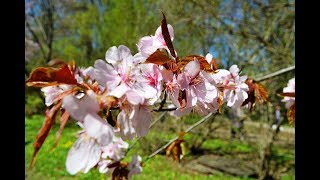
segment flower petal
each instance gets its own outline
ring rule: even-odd
[[[191,79],[196,77],[199,74],[200,70],[200,64],[198,60],[196,59],[193,61],[191,61],[185,66],[184,71]]]
[[[102,145],[106,145],[112,142],[112,138],[113,140],[114,133],[111,126],[104,121],[101,117],[96,114],[90,114],[92,113],[85,115],[83,126],[84,124],[84,128],[89,136],[93,138],[96,138],[98,143]]]

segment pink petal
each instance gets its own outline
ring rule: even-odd
[[[122,83],[114,89],[109,93],[110,96],[114,96],[118,98],[122,97],[129,89],[130,91],[130,88],[126,85],[123,83]]]
[[[134,106],[134,115],[132,118],[132,124],[135,129],[137,136],[138,137],[142,137],[148,134],[150,123],[151,125],[151,113],[147,106],[143,106],[137,105],[139,106]]]
[[[173,77],[173,75],[172,71],[166,70],[165,68],[161,70],[162,75],[164,82],[167,82],[172,81]]]
[[[136,92],[132,90],[128,90],[130,91],[127,91],[126,95],[127,99],[129,102],[130,103],[133,105],[143,104],[144,100],[144,98],[142,97]]]
[[[106,63],[102,60],[96,60],[95,64],[94,65],[95,69],[94,70],[93,77],[98,83],[104,87],[107,87],[108,89],[112,89],[116,87],[121,81],[121,79],[119,76],[117,71],[110,65]]]
[[[72,175],[73,175],[81,171],[85,172],[86,173],[93,167],[97,164],[100,158],[101,152],[99,145],[96,143],[94,139],[88,137],[87,138],[85,133],[83,133],[73,145],[71,149],[69,151],[67,156],[66,165],[67,171]]]
[[[240,70],[237,65],[232,65],[229,70],[230,70],[230,73],[234,76],[232,77],[238,76],[238,74]]]
[[[187,77],[185,73],[182,73],[178,75],[177,80],[178,83],[182,91],[183,90],[187,90],[189,86],[190,81],[188,77]]]
[[[185,66],[184,71],[191,79],[196,77],[199,74],[200,70],[200,65],[198,61],[197,59],[196,61],[196,57],[194,61],[191,61]]]
[[[128,116],[124,110],[123,110],[118,114],[117,119],[118,124],[119,122],[120,128],[120,134],[121,138],[125,140],[129,139],[129,140],[133,139],[135,134],[135,130],[132,126],[131,122]]]
[[[82,122],[84,118],[88,113],[89,112],[98,112],[100,109],[96,96],[93,91],[89,90],[85,96],[83,98],[79,99],[78,99],[71,95],[65,96],[63,99],[63,107],[66,111],[70,113],[71,117],[81,122]]]
[[[206,61],[210,64],[212,60],[213,56],[209,53],[207,53],[207,55],[205,57]]]
[[[84,124],[84,128],[89,136],[93,138],[96,138],[98,143],[102,145],[106,145],[112,142],[112,141],[114,134],[111,126],[104,121],[101,117],[96,114],[89,114],[85,116],[83,126]]]

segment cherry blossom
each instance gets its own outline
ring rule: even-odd
[[[101,110],[100,109],[96,94],[92,90],[88,90],[86,94],[80,99],[74,96],[70,95],[63,98],[63,108],[70,113],[71,117],[80,122],[83,123],[84,128],[89,136],[96,139],[100,144],[105,145],[109,144],[112,140],[114,133],[112,127],[96,113]]]
[[[159,26],[156,31],[154,36],[148,36],[142,37],[139,41],[137,45],[139,51],[143,56],[148,57],[158,49],[166,49],[169,55],[170,55],[170,52],[163,37],[162,33],[161,26]],[[173,27],[169,24],[167,25],[171,40],[172,42],[174,38],[174,32]],[[176,51],[175,53],[177,54]]]
[[[138,173],[142,172],[141,161],[142,161],[141,157],[137,155],[133,155],[132,160],[128,166],[129,171],[128,178],[130,179],[132,175],[136,174],[140,174]]]
[[[75,173],[81,172],[86,173],[98,163],[100,159],[101,153],[102,152],[99,144],[92,138],[89,135],[82,131],[80,134],[78,139],[73,145],[69,151],[67,157],[66,164],[66,168],[68,172],[72,175],[77,174]]]
[[[295,78],[291,78],[293,79],[290,79],[287,85],[287,87],[283,88],[283,93],[295,93]],[[295,97],[290,97],[286,96],[282,99],[283,100],[281,101],[286,103],[285,106],[287,109],[291,107],[295,102]]]
[[[219,69],[217,73],[213,75],[213,77],[216,82],[217,86],[223,89],[224,97],[224,101],[227,102],[227,106],[235,108],[239,108],[242,104],[248,97],[247,90],[248,92],[249,88],[245,81],[247,78],[247,76],[239,76],[239,71],[240,71],[237,65],[232,65],[229,70],[230,71],[223,69]]]
[[[121,160],[124,156],[124,152],[123,150],[128,148],[128,143],[123,141],[121,138],[114,136],[113,139],[112,143],[111,143],[106,146],[102,147],[102,158],[107,158],[111,159],[115,161],[117,161]]]

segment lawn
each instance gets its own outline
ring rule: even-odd
[[[59,142],[56,148],[52,150],[51,148],[55,139],[55,134],[59,128],[59,124],[55,124],[43,146],[37,156],[35,166],[31,169],[29,169],[29,165],[33,151],[33,144],[35,137],[41,126],[43,121],[43,116],[36,115],[25,119],[25,149],[26,159],[25,163],[26,173],[26,179],[110,179],[110,175],[100,174],[95,168],[86,174],[80,173],[74,176],[70,175],[66,170],[65,165],[67,154],[70,148],[75,141],[77,132],[80,128],[73,123],[68,124],[63,132]],[[161,154],[157,155],[145,163],[141,174],[133,176],[133,179],[228,179],[232,180],[249,179],[251,178],[228,176],[223,174],[205,175],[186,170],[182,165],[172,161],[172,159]],[[155,150],[156,145],[150,144],[152,139],[162,140],[161,144],[175,136],[173,133],[168,134],[156,132],[152,129],[146,138],[142,138],[136,146],[129,151],[128,156],[124,161],[130,161],[132,153],[136,153],[140,155],[144,158],[151,152]],[[245,143],[234,142],[236,143],[229,143],[226,141],[216,139],[206,141],[202,147],[208,149],[214,150],[218,152],[228,152],[233,151],[247,153],[257,150]],[[280,157],[281,160],[291,160],[295,158],[291,154],[284,157],[280,156],[282,154],[288,153],[276,150]],[[184,159],[193,159],[192,155],[187,153]],[[282,178],[288,180],[293,178],[292,174]],[[191,139],[190,135],[185,137],[186,140]]]

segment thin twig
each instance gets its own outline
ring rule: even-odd
[[[177,109],[176,107],[172,108],[167,108],[157,109],[153,109],[154,112],[160,112],[169,111],[173,111]]]
[[[163,99],[160,103],[160,108],[159,106],[158,111],[161,111],[166,102],[167,97],[167,93],[168,92],[164,91],[164,95]]]
[[[153,127],[158,121],[162,119],[162,116],[163,118],[166,114],[166,112],[164,112],[159,116],[161,117],[159,117],[154,121],[150,124],[149,128],[150,130],[152,126]]]
[[[167,112],[163,112],[159,117],[150,124],[149,129],[150,130],[158,121],[162,119],[162,117],[164,117],[166,113]],[[128,154],[129,150],[131,150],[134,145],[142,138],[140,137],[138,138],[133,142],[129,148],[128,148],[127,152]]]
[[[275,72],[264,76],[260,78],[255,79],[256,82],[260,82],[274,77],[278,76],[287,72],[295,70],[295,66],[290,66],[292,67],[288,67]]]
[[[209,114],[200,120],[195,123],[183,132],[187,133],[193,129],[209,119],[209,116],[210,118],[213,114],[214,113],[209,113]],[[150,155],[148,156],[146,160],[150,159],[151,158],[163,150],[173,142],[179,138],[179,136],[176,136],[176,137],[172,139],[167,143],[163,146],[158,149]]]

